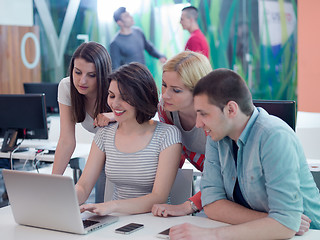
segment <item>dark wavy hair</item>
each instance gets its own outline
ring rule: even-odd
[[[141,124],[149,120],[154,117],[157,111],[158,99],[158,93],[156,85],[152,75],[146,66],[142,64],[136,62],[132,62],[131,64],[124,65],[108,76],[109,86],[111,81],[116,81],[121,95],[123,100],[135,108],[136,112],[136,119],[139,124]]]
[[[100,113],[111,111],[106,102],[107,96],[108,83],[107,79],[109,75],[112,71],[112,65],[110,56],[105,47],[98,43],[94,42],[86,42],[88,43],[83,43],[78,47],[74,53],[70,62],[69,70],[70,80],[71,101],[71,105],[73,116],[75,122],[83,122],[85,118],[86,114],[85,105],[85,96],[79,93],[75,87],[73,82],[73,78],[74,60],[79,58],[83,59],[87,62],[94,64],[96,72],[97,88],[97,97],[95,105],[94,114],[94,118]]]

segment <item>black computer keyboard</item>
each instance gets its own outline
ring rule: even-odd
[[[84,228],[91,226],[100,222],[96,221],[88,220],[83,220],[82,219]]]

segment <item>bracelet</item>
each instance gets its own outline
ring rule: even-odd
[[[190,203],[190,205],[192,209],[194,212],[195,213],[196,213],[200,212],[196,205],[195,206],[194,202],[189,199],[188,200]]]

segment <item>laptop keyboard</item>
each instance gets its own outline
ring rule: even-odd
[[[84,228],[86,228],[98,223],[100,223],[98,221],[88,220],[83,220],[82,219]]]

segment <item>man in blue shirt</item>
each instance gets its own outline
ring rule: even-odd
[[[236,73],[227,69],[217,69],[200,80],[194,90],[194,104],[197,115],[196,126],[204,129],[208,136],[203,176],[201,180],[202,203],[206,215],[212,219],[232,224],[232,226],[210,229],[201,228],[188,224],[172,227],[170,233],[171,239],[175,239],[188,235],[189,239],[249,239],[284,239],[293,237],[297,233],[302,234],[310,228],[320,229],[320,195],[309,169],[302,147],[295,133],[287,124],[277,117],[269,115],[264,109],[254,107],[251,94],[244,80]]]
[[[114,12],[114,18],[115,22],[119,25],[120,31],[116,35],[112,41],[110,45],[110,53],[112,61],[112,68],[116,70],[119,66],[133,62],[137,62],[145,64],[144,49],[152,56],[159,59],[163,64],[166,60],[166,57],[155,49],[151,42],[148,41],[140,28],[133,27],[134,21],[130,13],[125,10],[127,8],[121,7]]]

